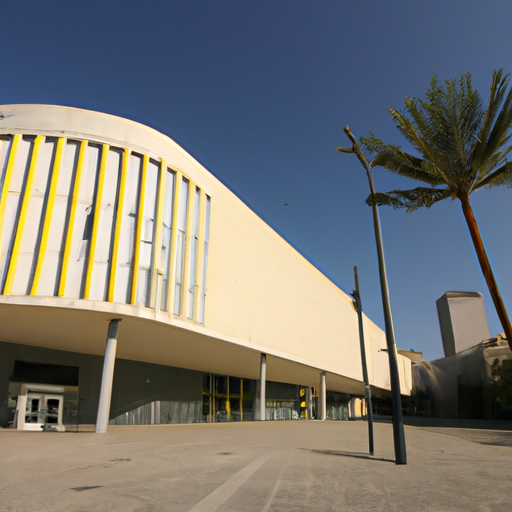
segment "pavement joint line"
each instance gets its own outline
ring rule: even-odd
[[[214,512],[218,510],[220,506],[232,496],[238,489],[242,485],[270,458],[270,453],[257,459],[240,470],[231,477],[223,484],[199,502],[188,511],[191,512]]]
[[[284,464],[282,464],[279,473],[272,490],[264,506],[260,512],[268,512],[280,487],[282,482],[283,475],[289,464],[289,462],[292,456],[291,450],[288,455]]]

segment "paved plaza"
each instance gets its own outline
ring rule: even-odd
[[[285,421],[157,426],[110,427],[105,435],[90,432],[42,433],[0,429],[0,510],[21,512],[52,511],[168,511],[183,512],[374,511],[512,511],[512,431],[420,426],[405,426],[408,455],[408,465],[395,465],[391,424],[375,423],[375,456],[368,456],[367,426],[365,422]]]

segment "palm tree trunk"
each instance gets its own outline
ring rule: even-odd
[[[463,212],[479,262],[482,271],[491,296],[506,337],[512,351],[512,327],[500,293],[487,255],[479,231],[479,229],[470,204],[468,195],[458,198],[461,202]]]

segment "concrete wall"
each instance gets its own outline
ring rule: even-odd
[[[431,400],[431,413],[433,417],[445,418],[490,419],[489,399],[488,392],[489,380],[487,375],[483,349],[480,344],[448,357],[429,362],[424,361],[413,366],[414,388],[416,393],[422,393]]]
[[[7,404],[9,383],[11,379],[14,366],[16,360],[35,363],[60,365],[77,367],[79,371],[79,405],[77,422],[82,423],[95,423],[97,411],[103,361],[102,357],[63,351],[52,350],[24,345],[0,342],[0,425],[4,426],[7,420]]]
[[[115,366],[110,419],[147,403],[158,400],[169,401],[202,401],[202,373],[179,368],[118,359]],[[79,371],[77,416],[67,421],[76,424],[94,424],[96,420],[103,362],[103,357],[2,342],[0,344],[0,426],[4,426],[7,420],[7,410],[8,390],[15,361],[78,367]],[[37,382],[44,385],[49,382]]]
[[[362,379],[357,321],[351,298],[273,230],[213,175],[168,137],[140,124],[103,114],[64,107],[22,105],[1,107],[4,117],[0,125],[0,133],[13,134],[48,135],[105,144],[125,152],[139,152],[146,158],[165,166],[186,177],[201,190],[203,204],[200,218],[204,221],[204,196],[211,197],[210,235],[206,276],[198,265],[196,294],[201,289],[204,278],[206,285],[204,326],[196,304],[193,318],[187,316],[188,299],[185,293],[180,313],[174,316],[171,305],[162,313],[157,305],[161,285],[156,284],[155,292],[147,306],[154,308],[160,319],[174,324],[179,317],[181,327],[225,339],[244,347],[357,381]],[[388,364],[384,332],[365,317],[366,340],[370,382],[376,388],[389,389]],[[82,286],[62,289],[62,308],[80,307],[80,303],[66,299],[89,299],[84,294],[84,284],[101,265],[93,258],[80,271],[84,272]],[[32,269],[30,252],[24,254],[26,261],[19,257],[20,273],[15,269],[7,270],[21,285],[3,290],[10,294],[25,293],[37,296],[39,292],[36,286],[25,292],[22,284],[30,278],[22,274]],[[403,393],[409,393],[411,386],[410,363],[398,355]],[[74,255],[83,235],[81,227],[66,243]],[[153,279],[157,284],[162,263],[158,258],[159,250],[154,250]],[[127,303],[144,310],[139,295],[126,298]],[[185,260],[185,281],[192,273],[190,252]],[[192,222],[188,222],[187,235],[189,241],[193,239]],[[133,286],[140,290],[144,284],[136,277]],[[116,281],[108,284],[113,290],[120,283]],[[144,202],[139,199],[137,208],[143,208]],[[123,237],[122,233],[113,233],[115,237]],[[108,300],[119,301],[115,295]],[[159,240],[156,230],[153,240]],[[235,368],[228,373],[238,374]],[[91,308],[106,309],[99,305]],[[56,284],[60,277],[55,273]],[[108,186],[115,187],[115,180]],[[104,257],[107,266],[110,259]]]
[[[448,291],[436,301],[437,309],[445,356],[451,356],[475,345],[486,339],[490,338],[490,334],[485,311],[482,294],[475,292],[458,292]]]

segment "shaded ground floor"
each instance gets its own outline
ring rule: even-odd
[[[260,390],[258,380],[240,378],[235,375],[220,375],[170,366],[116,358],[112,386],[109,420],[110,425],[145,425],[250,421],[258,418]],[[52,429],[62,425],[65,430],[79,430],[81,426],[94,424],[97,418],[104,357],[73,352],[0,342],[0,426],[29,430]],[[317,389],[298,383],[293,384],[266,380],[265,387],[265,420],[313,419],[317,417],[318,401]],[[342,393],[326,390],[326,418],[340,420],[360,416],[364,409],[359,398]]]

